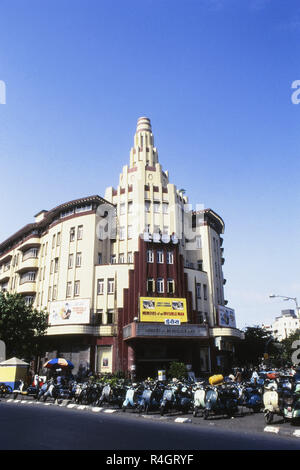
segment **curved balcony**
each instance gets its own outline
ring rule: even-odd
[[[41,245],[40,237],[37,235],[31,235],[26,239],[24,240],[22,244],[18,247],[19,250],[24,251],[31,248],[38,247]]]
[[[36,282],[34,281],[25,281],[18,286],[17,292],[21,294],[35,294],[36,292]]]
[[[0,256],[0,263],[3,264],[3,263],[5,264],[11,261],[12,257],[12,254],[11,253],[7,253],[7,254],[2,256],[1,258]]]
[[[10,277],[9,271],[7,271],[0,274],[0,282],[1,284],[9,281]]]
[[[239,340],[243,340],[245,336],[243,332],[240,330],[236,328],[224,327],[216,327],[210,329],[210,336],[213,337],[218,337],[229,338]]]
[[[108,325],[94,326],[87,324],[73,324],[69,325],[65,324],[63,325],[57,325],[49,326],[45,334],[50,336],[57,335],[82,335],[105,336],[116,336],[116,327],[113,325]]]
[[[16,270],[17,273],[20,273],[32,270],[37,270],[39,266],[39,259],[36,257],[30,257],[32,258],[28,258],[25,260],[20,262],[20,263]]]

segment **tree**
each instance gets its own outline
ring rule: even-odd
[[[172,378],[177,378],[177,379],[181,380],[187,377],[187,372],[185,364],[180,362],[172,362],[170,365],[168,372],[169,377]]]
[[[237,362],[241,365],[251,364],[255,366],[259,365],[264,354],[265,353],[272,355],[276,358],[278,355],[278,349],[275,344],[276,342],[273,338],[271,333],[262,328],[258,326],[249,327],[249,326],[244,329],[245,336],[245,340],[237,344],[235,348],[235,354]]]
[[[31,306],[26,305],[24,299],[21,294],[12,294],[5,292],[0,292],[0,339],[4,341],[6,345],[6,354],[8,358],[15,356],[27,360],[29,360],[40,353],[41,340],[47,328],[47,313],[38,311]]]

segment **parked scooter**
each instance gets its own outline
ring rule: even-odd
[[[176,407],[176,395],[178,388],[177,384],[175,383],[169,384],[171,385],[166,386],[165,391],[164,389],[162,400],[160,404],[160,413],[162,417],[166,412],[167,412]]]
[[[209,387],[206,393],[205,404],[205,408],[203,412],[203,417],[206,421],[211,414],[216,415],[225,415],[231,417],[238,412],[238,399],[239,393],[237,387],[234,385],[227,385],[223,384]]]
[[[206,390],[203,382],[201,383],[202,382],[195,384],[194,390],[193,405],[193,416],[196,418],[200,410],[201,413],[201,417],[203,415],[203,411],[205,407],[205,402]]]
[[[251,383],[249,383],[242,385],[240,389],[241,393],[239,399],[239,405],[246,408],[250,409],[255,413],[259,413],[263,406],[262,389],[260,386],[255,385]]]
[[[289,422],[290,420],[291,424],[295,424],[300,418],[300,384],[296,383],[294,389],[289,392],[285,391],[283,398],[283,412],[284,420]]]
[[[160,384],[162,383],[158,381],[153,384],[145,382],[145,387],[141,396],[139,400],[138,409],[139,413],[144,412],[147,414],[151,410],[158,410],[162,399],[164,387]]]
[[[264,408],[264,418],[266,423],[269,424],[272,422],[275,414],[282,415],[282,410],[279,403],[278,385],[276,381],[265,382],[263,398]]]
[[[125,395],[125,391],[124,387],[119,385],[113,386],[110,384],[106,384],[103,388],[100,397],[96,402],[96,406],[100,406],[104,404],[104,403],[121,408],[124,401]]]
[[[128,408],[134,409],[137,409],[138,407],[139,402],[141,398],[142,393],[142,389],[141,384],[140,384],[135,383],[128,387],[126,394],[125,399],[122,405],[122,409],[124,413]]]

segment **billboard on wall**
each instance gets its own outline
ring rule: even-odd
[[[175,325],[181,324],[183,322],[187,322],[187,317],[186,298],[170,298],[148,297],[140,297],[140,322],[163,322],[170,325],[174,324]]]
[[[218,306],[219,326],[222,327],[227,327],[236,328],[236,324],[235,313],[234,309],[229,308],[222,306]]]
[[[48,321],[49,325],[78,324],[88,324],[90,321],[90,299],[79,299],[77,300],[61,301],[51,302],[49,312],[49,319]]]

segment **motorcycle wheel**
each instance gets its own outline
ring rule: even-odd
[[[272,423],[274,415],[271,411],[267,411],[264,413],[264,417],[266,424],[268,424]]]
[[[209,410],[205,409],[203,412],[203,419],[206,420],[208,419],[209,415]]]
[[[126,411],[126,407],[124,406],[122,406],[122,411],[125,412]]]
[[[197,417],[198,411],[198,407],[195,407],[194,411],[193,412],[193,416],[196,417]]]
[[[165,412],[165,406],[161,406],[160,409],[160,415],[163,416]]]

